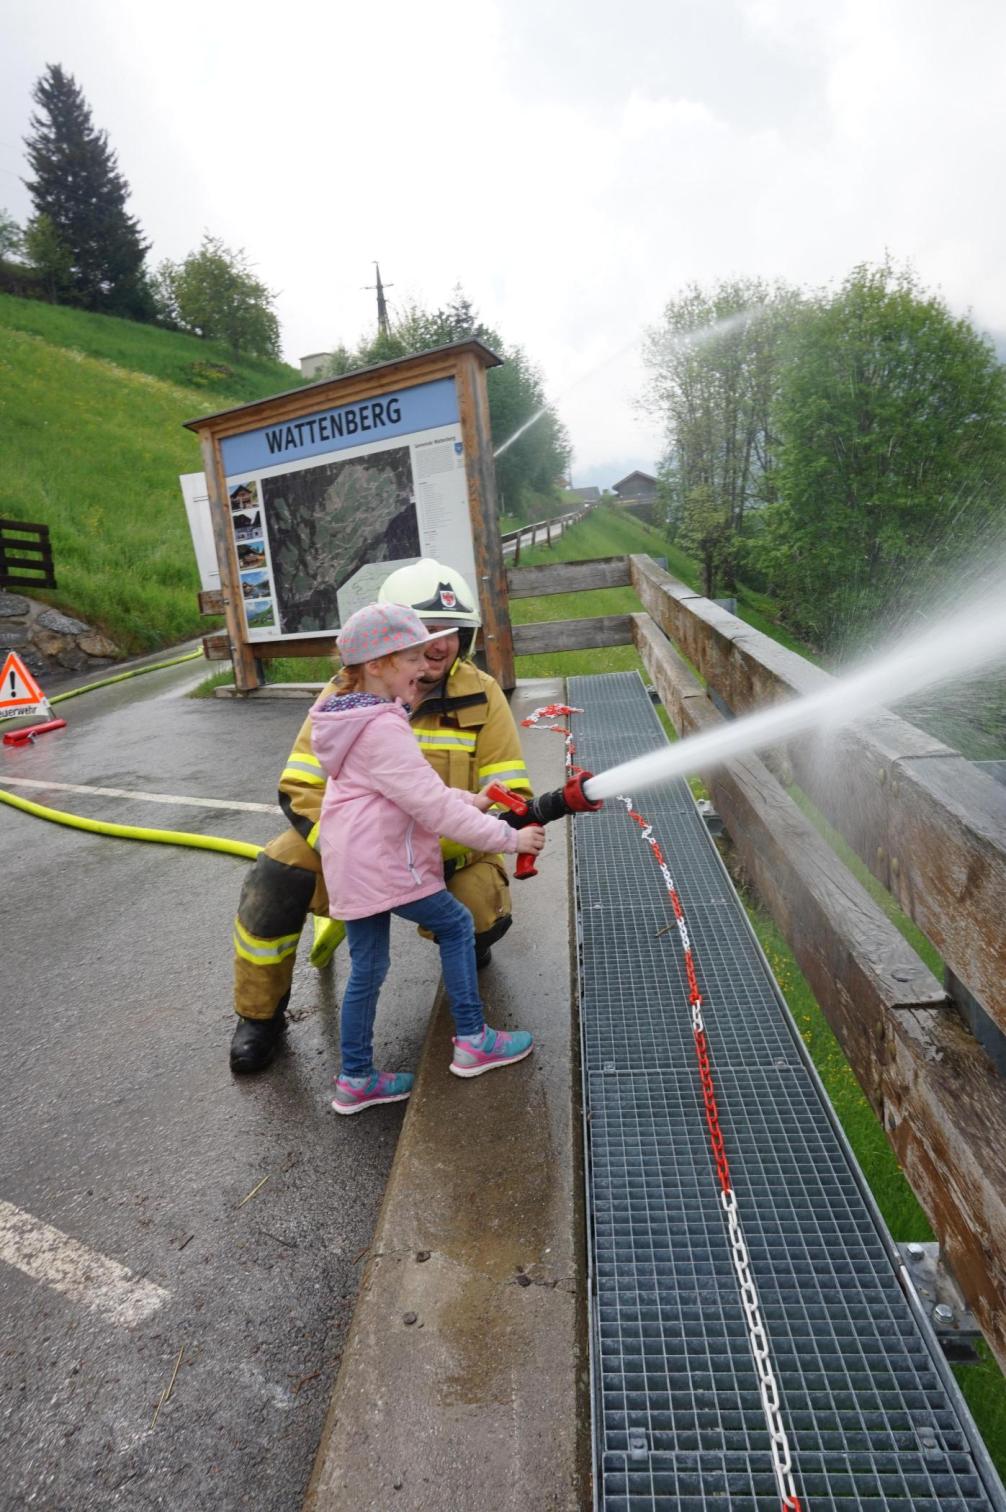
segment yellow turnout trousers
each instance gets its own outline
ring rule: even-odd
[[[235,1011],[244,1018],[271,1019],[288,1001],[299,940],[309,914],[328,919],[328,902],[319,853],[292,827],[269,843],[251,867],[242,889],[234,933],[235,971]],[[512,923],[509,881],[500,857],[471,852],[467,863],[452,872],[446,883],[448,890],[471,911],[475,925],[477,950],[491,944],[503,935]]]

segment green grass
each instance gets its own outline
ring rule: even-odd
[[[304,658],[277,658],[264,662],[267,684],[278,683],[326,683],[332,675],[332,662],[328,656]],[[228,663],[205,679],[189,696],[199,698],[211,697],[217,687],[233,685],[233,669]]]
[[[700,593],[700,574],[697,564],[669,541],[662,532],[615,508],[601,507],[560,536],[551,547],[539,545],[521,552],[520,566],[642,553],[667,560],[667,571]],[[627,587],[511,600],[511,617],[515,624],[638,612],[643,606],[632,588]],[[643,663],[632,645],[591,650],[543,654],[516,659],[518,677],[587,675],[610,671],[643,670]],[[766,597],[741,587],[738,593],[738,617],[787,647],[811,658],[813,653],[775,622],[776,605]]]
[[[903,1174],[881,1126],[855,1078],[839,1044],[778,928],[756,899],[741,892],[748,915],[837,1116],[889,1230],[897,1242],[934,1238],[929,1222]],[[954,1367],[954,1373],[999,1474],[1006,1479],[1006,1379],[983,1340],[978,1344],[979,1364]],[[862,878],[864,884],[884,895],[877,899],[931,966],[939,968],[939,959],[931,945],[916,932],[872,877]],[[854,856],[857,870],[865,870]]]
[[[160,379],[191,391],[196,408],[183,419],[300,386],[303,381],[298,370],[282,362],[245,357],[234,360],[225,346],[182,333],[166,331],[149,325],[0,294],[0,328],[37,336],[49,344],[109,362],[114,366]]]
[[[197,339],[114,319],[0,295],[0,516],[49,525],[58,589],[34,595],[105,630],[126,653],[165,647],[214,627],[197,610],[198,575],[177,474],[202,469],[198,441],[181,427],[184,420],[289,385],[293,370],[278,364],[243,364],[233,372],[234,388],[226,395],[175,382],[194,361],[222,355]]]

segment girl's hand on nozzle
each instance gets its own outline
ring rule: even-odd
[[[493,800],[488,796],[486,791],[482,790],[473,797],[473,806],[481,812],[487,812],[493,805]]]
[[[531,825],[517,831],[517,845],[518,853],[538,854],[543,850],[545,843],[545,834],[543,829],[536,825]]]

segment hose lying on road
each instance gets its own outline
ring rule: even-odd
[[[254,860],[264,847],[222,837],[130,826],[86,818],[37,804],[0,789],[0,802],[42,819],[74,828],[111,837],[175,845],[220,852]],[[345,926],[340,921],[313,916],[314,938],[310,958],[311,964],[320,970],[328,965],[345,934]],[[170,660],[133,669],[55,696],[49,700],[50,704],[148,672],[176,665],[203,655],[197,650]]]
[[[53,696],[46,701],[52,705],[83,693],[95,690],[146,673],[180,664],[204,655],[200,648],[183,655],[164,661],[131,669]]]
[[[226,838],[193,833],[143,828],[90,819],[37,804],[0,789],[0,801],[35,817],[81,830],[113,837],[184,846],[232,854],[254,860],[263,847]],[[199,649],[168,660],[131,669],[57,695],[47,701],[50,705],[139,675],[179,664],[203,656]]]
[[[263,847],[222,837],[130,826],[86,818],[40,805],[0,789],[0,801],[36,817],[78,829],[112,837],[186,846],[238,855],[250,859],[255,859]]]

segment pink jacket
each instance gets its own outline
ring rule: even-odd
[[[423,757],[402,705],[387,702],[337,711],[311,710],[313,749],[328,776],[319,829],[322,863],[332,917],[344,920],[364,917],[424,898],[445,887],[439,837],[443,835],[475,850],[517,852],[517,832],[501,821],[472,807],[475,795],[447,787]]]

